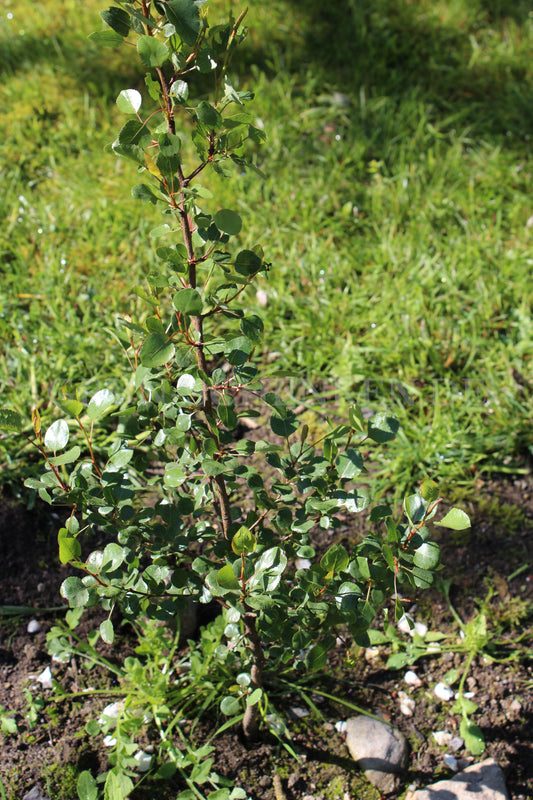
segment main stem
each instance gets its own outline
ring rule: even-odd
[[[251,611],[247,611],[243,618],[245,630],[245,634],[248,640],[250,650],[252,654],[251,681],[250,687],[252,691],[258,688],[262,688],[262,679],[264,668],[264,655],[259,636],[257,631],[256,624],[257,615]],[[257,736],[259,720],[259,703],[252,705],[247,705],[243,720],[243,730],[245,737],[249,740],[254,740]]]

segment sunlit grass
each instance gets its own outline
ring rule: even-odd
[[[328,413],[340,412],[352,398],[369,407],[393,409],[402,418],[403,436],[388,448],[382,476],[397,485],[411,484],[426,473],[470,481],[479,471],[509,469],[531,444],[533,370],[531,176],[530,138],[533,120],[531,51],[533,26],[527,3],[376,0],[331,6],[280,1],[249,7],[249,38],[235,65],[241,84],[256,90],[255,109],[270,137],[258,156],[265,176],[204,177],[221,206],[236,206],[245,220],[244,242],[261,242],[272,265],[265,288],[268,356],[278,368],[297,371]],[[117,315],[135,311],[129,290],[156,263],[147,234],[158,218],[151,208],[134,202],[128,193],[136,172],[104,151],[121,123],[114,101],[121,88],[140,85],[133,51],[98,50],[85,37],[99,25],[100,0],[32,3],[20,0],[4,4],[0,25],[2,180],[0,372],[1,401],[29,415],[32,405],[46,407],[64,382],[126,387],[123,357],[109,335]],[[213,19],[229,5],[218,0],[210,4]],[[11,439],[5,457],[16,458]]]

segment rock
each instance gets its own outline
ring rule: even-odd
[[[408,793],[405,800],[469,800],[473,798],[477,800],[510,800],[505,784],[503,772],[496,762],[491,758],[477,764],[472,765],[449,780],[443,780],[425,788]]]
[[[27,632],[31,634],[35,634],[41,630],[41,626],[40,623],[36,620],[33,619],[28,622],[27,628]]]
[[[408,751],[406,741],[401,733],[386,723],[373,718],[361,715],[347,720],[346,731],[346,744],[352,757],[360,769],[364,770],[367,778],[372,783],[382,792],[387,793],[395,790],[399,782],[398,776],[406,766]]]
[[[410,686],[417,688],[422,686],[422,681],[414,671],[410,670],[405,673],[404,678],[404,682]]]
[[[434,688],[434,693],[436,697],[443,701],[447,702],[451,701],[454,697],[454,690],[446,684],[442,682],[438,682]]]
[[[49,800],[46,796],[42,794],[40,787],[36,785],[27,793],[23,796],[22,800]]]
[[[401,713],[406,716],[412,716],[415,710],[416,706],[415,700],[407,695],[407,693],[403,691],[399,691],[398,696],[399,704]]]

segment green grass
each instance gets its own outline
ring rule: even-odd
[[[263,286],[268,296],[266,354],[276,368],[293,370],[292,391],[313,391],[318,404],[329,413],[341,412],[354,399],[371,408],[394,410],[404,430],[377,466],[382,480],[405,488],[426,474],[468,484],[480,472],[512,470],[532,448],[533,269],[530,136],[533,129],[532,18],[528,3],[503,0],[351,0],[331,6],[277,0],[267,5],[249,4],[250,36],[235,63],[241,85],[254,85],[256,115],[263,120],[269,137],[258,157],[266,177],[238,176],[224,182],[213,175],[205,178],[221,206],[233,207],[237,196],[245,224],[244,243],[260,241],[274,266]],[[133,52],[96,49],[85,37],[100,25],[101,0],[34,2],[6,3],[0,21],[2,223],[0,237],[0,388],[3,402],[28,415],[35,404],[44,412],[65,382],[83,382],[89,391],[109,385],[128,392],[129,377],[120,350],[110,337],[118,316],[139,308],[128,291],[155,262],[147,235],[157,216],[128,197],[135,171],[103,151],[121,124],[114,100],[120,89],[140,85]],[[0,441],[5,477],[16,476],[29,457],[11,437]],[[210,3],[213,21],[230,6],[221,0]]]

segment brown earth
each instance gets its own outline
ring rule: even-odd
[[[472,533],[443,537],[443,579],[451,579],[451,600],[463,622],[473,619],[491,588],[492,594],[485,607],[490,636],[482,654],[477,655],[470,669],[467,684],[479,708],[473,720],[481,727],[486,741],[485,757],[493,756],[504,770],[512,800],[533,799],[533,688],[531,631],[533,619],[533,479],[529,476],[501,477],[479,485],[475,504],[464,498],[461,504],[473,518]],[[454,668],[461,669],[467,659],[464,651],[423,658],[414,666],[423,686],[412,691],[402,682],[406,668],[395,672],[384,668],[392,645],[385,643],[376,653],[364,652],[351,664],[343,647],[331,654],[328,676],[317,676],[314,690],[308,689],[326,721],[307,717],[289,722],[293,747],[300,757],[298,763],[274,740],[264,737],[254,747],[243,743],[237,730],[229,730],[216,741],[216,772],[235,780],[256,800],[274,799],[273,777],[278,772],[287,800],[342,798],[375,799],[380,794],[356,771],[334,723],[355,713],[339,702],[327,701],[315,692],[323,691],[385,717],[405,733],[411,748],[410,766],[398,799],[409,784],[426,785],[451,773],[442,760],[446,749],[436,745],[431,732],[444,729],[456,735],[459,721],[449,705],[436,699],[431,688]],[[0,763],[0,787],[8,800],[20,800],[36,783],[50,800],[76,800],[76,771],[89,768],[94,774],[106,770],[106,752],[84,733],[85,721],[110,700],[91,696],[75,704],[53,702],[50,689],[42,691],[34,679],[51,663],[46,648],[46,632],[63,611],[12,616],[0,615],[0,703],[5,714],[16,721],[19,733],[3,736]],[[0,605],[46,608],[64,605],[58,589],[69,570],[58,563],[56,536],[61,517],[58,511],[37,507],[31,511],[0,498]],[[441,590],[422,594],[411,613],[431,629],[450,635],[450,642],[458,644],[458,627]],[[147,782],[131,796],[136,800],[176,798],[180,787],[168,783],[151,791]],[[416,701],[413,716],[401,714],[399,702],[403,690]],[[70,686],[77,686],[76,664],[71,664],[61,675]],[[28,619],[38,620],[42,628],[37,633],[27,633]],[[283,708],[303,706],[298,696],[283,702]],[[473,758],[463,749],[454,754],[457,759]],[[95,626],[95,615],[86,621],[86,631]]]

